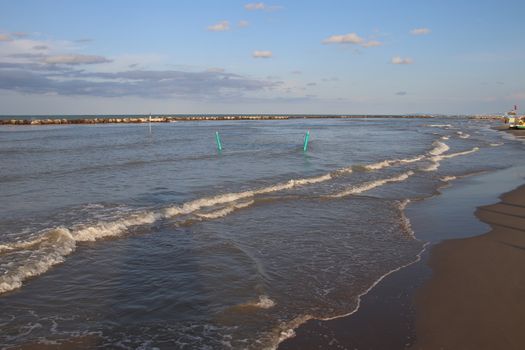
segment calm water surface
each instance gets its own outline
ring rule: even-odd
[[[508,167],[522,154],[521,145],[490,129],[494,124],[458,118],[437,119],[383,119],[186,122],[148,125],[79,125],[0,128],[0,345],[9,349],[38,344],[74,344],[78,348],[109,347],[113,348],[248,349],[270,348],[293,333],[293,328],[310,317],[329,318],[348,313],[355,309],[359,295],[367,291],[382,275],[416,260],[424,243],[416,238],[403,211],[409,202],[435,195],[438,188],[457,177]],[[225,149],[218,154],[214,141],[215,130],[220,132]],[[302,153],[304,131],[312,132],[308,152]]]

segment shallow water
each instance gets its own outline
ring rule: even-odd
[[[425,243],[416,239],[403,211],[408,202],[434,195],[437,188],[459,176],[510,167],[521,152],[519,144],[490,129],[491,123],[457,118],[438,119],[379,119],[187,122],[146,125],[89,125],[0,127],[0,298],[0,344],[9,347],[38,343],[60,344],[75,339],[87,347],[146,348],[267,348],[293,333],[289,330],[309,317],[328,318],[351,312],[357,304],[357,298],[387,272],[414,261]],[[225,149],[218,154],[214,142],[215,130],[220,132]],[[308,152],[301,151],[305,130],[312,132]]]

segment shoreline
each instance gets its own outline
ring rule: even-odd
[[[525,264],[525,184],[502,195],[498,203],[479,207],[474,214],[477,218],[491,227],[489,231],[481,235],[444,241],[434,247],[428,263],[434,275],[417,292],[415,301],[416,309],[416,328],[417,340],[411,349],[522,349],[525,342],[525,336],[523,323],[525,312],[525,276],[522,271]]]
[[[423,200],[406,209],[417,238],[429,242],[429,246],[420,253],[421,259],[381,278],[366,294],[362,295],[356,309],[347,315],[343,315],[330,320],[311,319],[296,329],[296,336],[285,340],[279,344],[278,349],[340,349],[347,348],[370,349],[416,349],[453,348],[442,344],[434,346],[428,342],[421,346],[423,328],[421,320],[427,317],[426,313],[421,311],[421,305],[414,302],[415,298],[420,296],[424,286],[434,279],[434,265],[428,265],[433,258],[435,249],[443,244],[454,244],[455,240],[470,239],[475,240],[488,234],[489,227],[472,214],[490,205],[514,187],[510,194],[525,197],[525,187],[522,180],[509,182],[510,188],[504,184],[497,185],[481,198],[476,198],[466,207],[460,210],[462,216],[470,216],[458,225],[463,231],[444,234],[439,231],[445,228],[439,226],[425,233],[421,231],[429,226],[425,221],[425,216],[441,208],[446,215],[446,203],[452,212],[455,192],[464,196],[468,191],[469,184],[480,180],[476,177],[456,180],[454,185],[443,188],[440,195]],[[497,181],[500,172],[504,178],[512,177],[513,167],[505,170],[478,176],[485,179],[479,189]],[[434,322],[448,325],[448,319],[434,317]],[[436,261],[448,261],[446,253]],[[445,291],[453,282],[445,281]],[[427,332],[432,334],[433,324]],[[484,305],[475,304],[482,310]],[[463,238],[471,234],[473,238]],[[467,348],[465,344],[458,348]]]
[[[49,125],[92,124],[122,124],[153,123],[163,123],[193,121],[214,121],[259,120],[288,120],[311,119],[379,119],[383,118],[400,119],[432,119],[441,117],[423,114],[418,115],[191,115],[169,116],[135,116],[99,116],[59,118],[46,116],[22,117],[14,117],[5,116],[0,118],[0,125]],[[468,116],[469,119],[484,120],[502,120],[501,116],[476,116]]]

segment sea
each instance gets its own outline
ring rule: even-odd
[[[0,347],[7,349],[50,347],[136,349],[273,349],[283,340],[294,335],[294,328],[311,318],[328,319],[347,315],[358,309],[360,298],[391,272],[418,261],[426,243],[412,229],[404,208],[439,194],[439,189],[459,178],[513,167],[523,155],[523,144],[508,134],[493,129],[502,122],[470,119],[461,116],[420,119],[385,118],[257,120],[245,121],[191,121],[151,124],[0,126]],[[311,134],[305,152],[304,143],[306,131]],[[216,145],[216,132],[222,143],[222,151]]]

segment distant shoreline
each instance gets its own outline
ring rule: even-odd
[[[94,116],[64,117],[60,118],[45,116],[24,116],[18,117],[0,116],[0,125],[57,125],[80,124],[114,124],[159,123],[179,122],[190,121],[211,121],[244,120],[268,120],[313,119],[351,119],[374,118],[424,119],[437,118],[439,116],[420,114],[422,115],[206,115],[154,116],[150,117],[146,116]],[[477,115],[473,116],[463,116],[471,119],[499,120],[503,117],[492,115]]]

